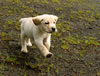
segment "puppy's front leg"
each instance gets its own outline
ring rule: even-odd
[[[35,39],[35,42],[37,46],[40,50],[43,55],[47,58],[50,58],[53,54],[50,52],[48,50],[43,43],[43,39]]]
[[[51,39],[51,35],[49,36],[48,36],[44,42],[44,44],[49,51],[50,49],[51,41],[50,43]]]

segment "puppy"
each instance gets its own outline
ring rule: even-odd
[[[27,47],[28,46],[32,46],[32,44],[30,40],[31,39],[32,41],[33,39],[35,43],[40,50],[44,57],[49,58],[53,55],[50,51],[49,53],[51,42],[50,43],[51,37],[51,33],[56,32],[57,32],[56,23],[58,19],[58,17],[54,15],[44,14],[45,15],[40,15],[35,17],[23,18],[21,18],[19,22],[21,23],[21,51],[26,53],[28,52]]]

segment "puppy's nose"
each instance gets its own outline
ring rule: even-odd
[[[52,31],[55,32],[56,28],[52,28]]]

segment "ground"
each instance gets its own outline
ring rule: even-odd
[[[0,0],[0,76],[100,76],[100,0]],[[29,51],[29,53],[27,54],[21,53],[20,48],[21,50],[20,43],[20,26],[19,19],[25,17],[36,16],[42,14],[46,14],[44,13],[58,15],[59,19],[57,23],[58,32],[52,34],[52,43],[50,51],[55,55],[51,58],[47,59],[43,57],[36,45],[34,43],[33,47],[28,47]]]

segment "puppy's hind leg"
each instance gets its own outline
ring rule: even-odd
[[[24,34],[25,33],[21,33],[21,51],[27,53],[28,52],[26,44],[26,38]]]
[[[27,46],[32,46],[32,44],[30,40],[30,38],[28,38],[27,41]]]

